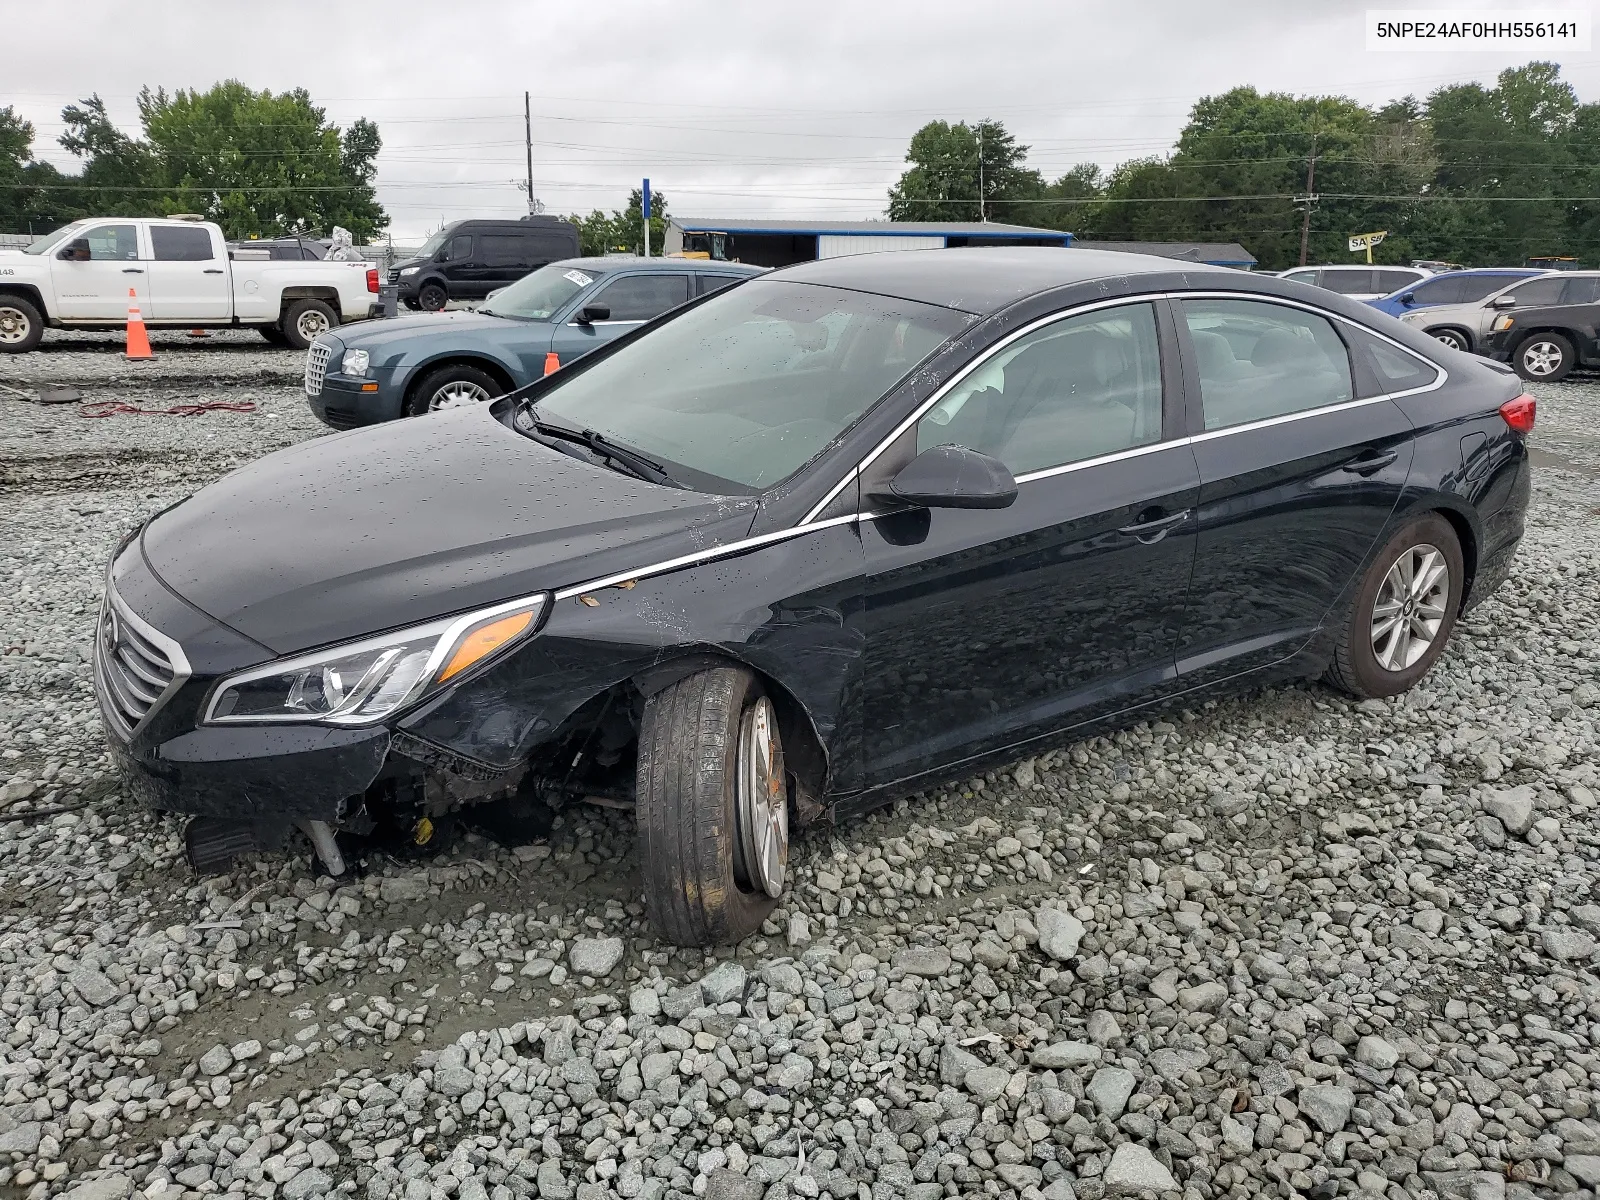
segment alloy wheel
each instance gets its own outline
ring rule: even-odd
[[[774,711],[769,700],[762,696],[746,711],[740,725],[735,790],[735,875],[745,887],[773,898],[780,897],[785,883],[789,835],[788,809],[783,760]]]
[[[1402,672],[1417,663],[1430,650],[1445,620],[1450,594],[1449,566],[1441,550],[1430,544],[1418,544],[1405,549],[1387,572],[1375,598],[1371,621],[1371,646],[1379,667],[1391,672]]]
[[[1536,340],[1529,343],[1521,350],[1522,363],[1530,375],[1541,377],[1551,375],[1560,369],[1564,360],[1564,352],[1561,346],[1547,340]]]
[[[0,344],[22,344],[31,334],[31,324],[27,315],[20,310],[9,306],[0,306]]]
[[[296,328],[301,337],[308,341],[313,340],[318,336],[329,331],[331,325],[325,313],[315,309],[308,309],[299,315],[296,321]]]
[[[447,383],[436,390],[429,399],[428,410],[433,411],[469,406],[488,401],[493,398],[485,388],[468,380],[455,380]]]
[[[1452,330],[1440,330],[1430,335],[1443,344],[1457,350],[1466,351],[1468,347],[1462,335]]]

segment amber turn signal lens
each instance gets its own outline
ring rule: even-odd
[[[442,683],[461,673],[517,638],[531,626],[535,615],[534,611],[522,611],[486,623],[471,630],[463,636],[451,658],[436,678],[436,683]]]

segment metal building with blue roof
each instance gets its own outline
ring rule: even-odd
[[[708,258],[771,267],[868,252],[940,248],[1024,245],[1066,247],[1073,243],[1072,233],[992,222],[791,221],[672,218],[665,233],[664,252],[669,256]]]

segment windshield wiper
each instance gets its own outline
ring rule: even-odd
[[[527,405],[519,414],[539,433],[545,436],[583,445],[616,469],[640,479],[681,489],[687,486],[669,475],[661,464],[631,449],[619,445],[593,429],[576,429],[541,420],[532,412],[532,405]]]

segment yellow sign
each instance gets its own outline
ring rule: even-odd
[[[1372,264],[1372,248],[1382,242],[1387,237],[1387,230],[1350,236],[1348,240],[1348,247],[1351,252],[1358,252],[1365,250],[1367,263]]]

